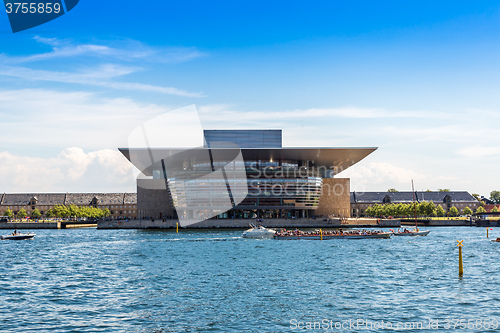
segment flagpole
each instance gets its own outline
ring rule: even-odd
[[[415,228],[418,233],[417,213],[416,208],[416,206],[415,195],[413,179],[411,180],[412,182],[412,186],[413,202],[414,206],[415,222],[416,225]]]

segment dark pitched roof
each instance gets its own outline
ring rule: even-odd
[[[486,203],[484,204],[494,204],[494,203],[493,201],[489,199],[484,197],[483,195],[480,199],[482,199],[480,200]]]
[[[67,195],[66,204],[69,205],[73,204],[78,205],[89,205],[92,201],[94,197],[97,199],[97,205],[123,204],[124,193],[68,193]]]
[[[60,205],[64,204],[64,200],[65,194],[49,193],[26,193],[22,194],[5,194],[3,200],[2,205],[29,205],[32,198],[36,197],[37,201],[37,205],[56,205],[60,204]]]
[[[98,200],[98,205],[125,204],[137,204],[137,193],[24,193],[22,194],[4,194],[3,197],[2,205],[28,205],[33,197],[36,197],[37,201],[37,205],[62,205],[64,204],[69,205],[73,204],[78,205],[90,205],[94,197]]]
[[[405,192],[352,192],[350,197],[351,203],[383,203],[383,199],[388,195],[391,199],[391,203],[409,203],[413,202],[413,194],[410,190]],[[417,191],[415,200],[420,202],[423,201],[444,202],[444,199],[448,194],[451,198],[451,202],[476,202],[477,200],[470,194],[466,191],[442,192],[423,192]]]
[[[137,193],[125,193],[124,205],[125,204],[137,204]]]

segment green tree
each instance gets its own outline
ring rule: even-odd
[[[414,202],[416,203],[412,204],[412,211],[411,215],[415,215],[415,208],[416,207],[417,216],[424,215],[423,207],[422,203],[420,203]],[[415,206],[414,208],[413,205],[415,205]]]
[[[432,216],[435,213],[436,207],[432,200],[428,202],[423,202],[419,204],[419,206],[418,211],[420,215],[428,216]]]
[[[383,208],[382,206],[378,204],[374,204],[372,207],[372,216],[375,217],[381,217],[383,214]]]
[[[492,210],[490,211],[495,213],[499,211],[497,206],[494,206]]]
[[[476,213],[486,213],[486,211],[484,207],[482,206],[480,206],[476,211]]]
[[[12,218],[14,215],[12,210],[11,209],[7,209],[5,212],[5,216],[10,217],[8,218]]]
[[[386,191],[388,192],[395,193],[399,192],[399,191],[393,188],[391,188]]]
[[[396,205],[396,216],[400,217],[406,215],[406,209],[405,204],[401,203],[400,203]]]
[[[427,188],[426,192],[432,192],[432,190],[428,189]]]
[[[397,213],[397,209],[395,204],[391,203],[392,204],[388,204],[384,205],[384,214],[382,215],[389,216],[395,216]]]
[[[415,209],[413,204],[405,204],[404,207],[404,215],[407,216],[414,216],[415,214]]]
[[[69,213],[69,217],[79,217],[79,210],[77,206],[72,204],[68,208],[67,206]]]
[[[472,211],[469,207],[465,207],[463,211],[464,214],[467,215],[472,215],[473,212]]]
[[[440,205],[438,205],[436,209],[436,212],[437,216],[441,217],[445,216],[445,212],[442,206]]]
[[[427,205],[427,216],[436,216],[437,214],[436,210],[437,208],[433,201],[429,201]]]
[[[36,209],[32,211],[30,215],[32,219],[39,219],[42,215],[40,211],[36,208]]]
[[[476,193],[472,193],[471,195],[478,201],[482,201],[480,199],[480,195]]]
[[[21,218],[25,218],[27,215],[27,213],[25,209],[23,208],[19,210],[17,214],[17,217],[23,219]]]
[[[454,206],[452,206],[449,211],[450,212],[448,212],[450,216],[458,216],[459,214],[459,213],[458,209]]]
[[[49,214],[54,217],[61,218],[70,216],[70,213],[67,207],[63,205],[57,205],[55,206],[49,210],[50,212]]]
[[[44,214],[48,217],[61,217],[68,218],[66,217],[89,218],[96,218],[108,216],[111,214],[108,208],[102,209],[90,206],[80,206],[72,205],[68,206],[62,205],[57,205],[50,209]]]
[[[438,189],[439,192],[450,192],[450,189]]]
[[[480,206],[483,207],[485,206],[485,202],[484,201],[480,201]]]
[[[500,204],[500,191],[495,191],[497,190],[490,192],[490,200],[491,200],[496,204]]]

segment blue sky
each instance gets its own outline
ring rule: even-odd
[[[283,128],[285,146],[377,146],[378,150],[360,163],[338,176],[350,176],[352,190],[410,189],[412,177],[418,189],[450,188],[488,195],[491,190],[499,189],[500,135],[496,125],[500,117],[499,75],[500,5],[495,1],[469,2],[346,1],[286,2],[236,1],[211,3],[204,1],[150,1],[141,4],[136,1],[107,2],[86,0],[62,17],[41,26],[15,34],[11,33],[6,13],[0,13],[0,188],[2,192],[36,192],[135,191],[135,182],[129,165],[115,149],[127,145],[127,137],[135,126],[169,110],[195,103],[205,128]]]

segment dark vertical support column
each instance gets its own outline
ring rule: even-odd
[[[165,183],[167,198],[167,204],[169,205],[170,203],[168,198],[171,198],[171,194],[169,188],[168,181],[164,159],[162,159],[161,162],[163,174],[164,179]],[[175,209],[175,207],[172,207],[172,209]],[[160,212],[160,217],[158,218],[161,218],[161,214]]]
[[[231,189],[228,181],[226,172],[223,166],[221,169],[221,171],[222,171],[226,186],[229,197],[233,208],[235,207],[235,204]],[[215,172],[215,170],[213,158],[211,150],[212,149],[208,149],[211,166],[213,172]]]

